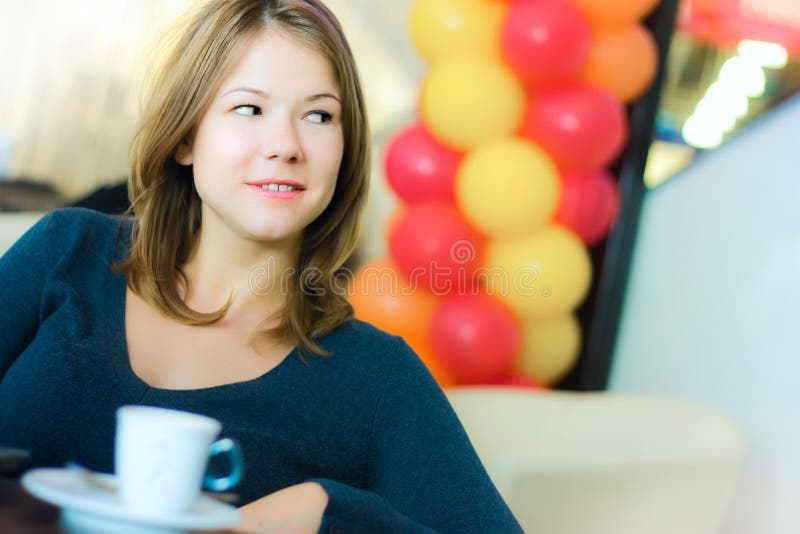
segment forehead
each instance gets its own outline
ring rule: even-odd
[[[338,86],[334,69],[329,59],[315,49],[284,31],[272,29],[263,29],[245,43],[240,56],[223,79],[219,92],[222,93],[242,84],[255,86],[269,93],[300,92],[310,94],[322,92],[338,93]]]

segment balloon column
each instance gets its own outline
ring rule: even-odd
[[[420,89],[419,121],[394,135],[383,158],[386,180],[402,203],[387,225],[390,258],[361,265],[350,291],[356,316],[407,339],[441,385],[483,383],[527,387],[552,386],[573,367],[581,345],[581,329],[573,314],[593,282],[588,247],[605,238],[617,212],[618,196],[615,179],[605,168],[618,157],[628,138],[627,114],[623,106],[643,94],[655,75],[657,55],[653,39],[640,22],[658,0],[417,0],[410,15],[411,40],[430,70]]]

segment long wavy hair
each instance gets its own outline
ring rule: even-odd
[[[201,202],[194,185],[191,167],[179,165],[174,156],[181,143],[192,138],[198,122],[226,76],[252,38],[265,28],[282,31],[322,54],[332,65],[342,98],[343,155],[333,199],[323,213],[304,230],[296,273],[289,277],[285,305],[279,313],[279,325],[256,333],[252,342],[281,340],[296,343],[301,352],[327,353],[314,341],[349,320],[354,314],[335,275],[357,245],[361,216],[368,192],[370,156],[368,120],[354,58],[336,17],[318,0],[211,0],[190,11],[166,36],[160,49],[167,51],[154,59],[143,96],[141,120],[130,149],[131,169],[128,186],[133,222],[131,256],[117,267],[126,274],[130,288],[149,303],[183,324],[209,325],[223,318],[232,303],[232,298],[219,310],[204,314],[188,307],[179,293],[178,282],[187,282],[181,268],[193,250],[201,223]]]

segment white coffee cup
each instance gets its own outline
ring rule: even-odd
[[[117,410],[117,425],[115,447],[115,469],[121,500],[144,513],[175,512],[186,511],[196,502],[203,486],[222,492],[234,486],[241,479],[242,469],[241,453],[238,446],[231,438],[215,441],[221,429],[221,423],[213,418],[187,412],[147,406],[123,406]],[[209,457],[218,454],[228,454],[231,465],[231,474],[225,477],[216,478],[205,475]]]

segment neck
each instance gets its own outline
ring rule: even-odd
[[[200,312],[209,312],[218,310],[232,297],[232,303],[223,321],[237,321],[242,318],[263,319],[282,309],[286,299],[285,276],[296,264],[300,246],[296,239],[272,242],[260,242],[245,239],[221,225],[204,225],[199,232],[194,250],[182,269],[186,277],[185,297],[187,305]]]

